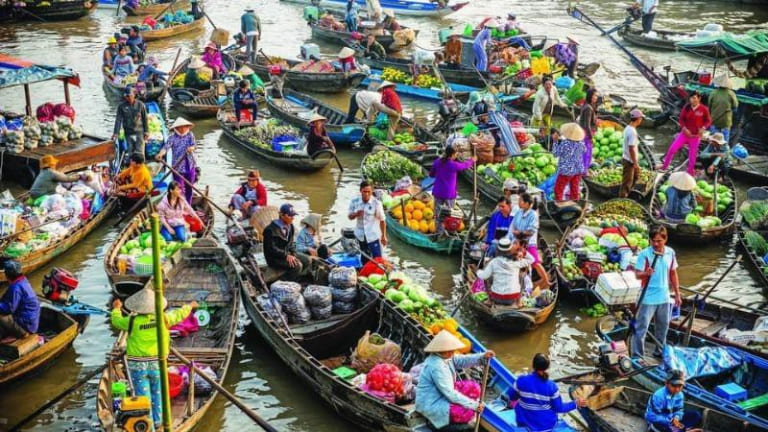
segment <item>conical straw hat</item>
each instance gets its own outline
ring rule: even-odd
[[[561,126],[561,132],[564,137],[569,140],[574,141],[582,141],[585,137],[585,133],[583,129],[576,123],[566,123]]]
[[[443,330],[437,334],[431,342],[424,348],[424,352],[431,353],[435,353],[455,351],[464,348],[465,345],[455,336],[447,330]]]
[[[193,123],[189,121],[182,117],[178,117],[173,123],[169,129],[173,130],[179,127],[188,126],[193,127],[194,125]]]
[[[341,59],[345,59],[354,56],[355,52],[352,48],[346,47],[345,47],[340,50],[338,57]]]
[[[679,190],[684,191],[689,191],[693,190],[696,186],[696,182],[693,176],[684,171],[679,171],[671,174],[668,181],[671,186]]]
[[[155,313],[155,290],[148,288],[143,288],[125,301],[125,308],[132,312],[139,314],[150,314]],[[167,308],[167,300],[163,297],[163,309]]]

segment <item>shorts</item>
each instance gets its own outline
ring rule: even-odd
[[[541,262],[539,255],[537,246],[535,245],[528,245],[527,248],[527,252],[532,255],[534,259],[534,263],[532,264],[537,264]]]

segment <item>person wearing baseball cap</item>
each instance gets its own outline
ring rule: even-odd
[[[629,113],[630,119],[630,123],[624,128],[623,134],[622,177],[622,182],[619,193],[619,198],[625,198],[629,196],[629,192],[633,189],[639,177],[640,171],[638,151],[639,138],[637,128],[643,121],[644,115],[642,111],[638,109],[634,109]]]
[[[272,221],[263,231],[263,245],[265,258],[269,267],[286,274],[280,279],[286,280],[297,281],[308,272],[310,262],[308,256],[297,251],[295,241],[295,229],[293,225],[294,218],[297,214],[292,204],[286,203],[280,206],[278,218]]]
[[[124,99],[117,108],[113,132],[111,139],[113,141],[117,139],[122,128],[124,134],[124,138],[128,145],[128,154],[136,153],[145,154],[145,142],[149,139],[147,113],[146,106],[136,96],[136,90],[131,85],[125,88]],[[126,49],[121,48],[121,53]]]
[[[675,369],[668,372],[666,380],[665,386],[659,389],[649,398],[646,409],[645,418],[650,431],[661,432],[684,431],[694,431],[696,427],[700,424],[702,419],[700,414],[695,412],[684,412],[684,394],[682,391],[685,384],[685,379],[683,371]]]
[[[56,193],[56,187],[61,183],[65,183],[76,182],[82,177],[78,175],[68,175],[55,169],[58,161],[53,155],[45,155],[40,160],[39,165],[41,170],[36,177],[30,190],[30,197],[36,199],[44,195],[51,195]]]

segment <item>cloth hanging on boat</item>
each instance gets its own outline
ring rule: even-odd
[[[498,127],[501,137],[501,141],[504,145],[509,155],[516,155],[520,153],[521,149],[519,144],[517,141],[503,112],[491,111],[489,113],[490,120]]]
[[[664,366],[666,370],[670,370],[675,369],[683,371],[687,380],[700,377],[720,374],[737,367],[741,365],[743,361],[737,350],[725,347],[714,347],[688,348],[669,345],[664,346]]]

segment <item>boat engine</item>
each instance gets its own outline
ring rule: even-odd
[[[68,304],[71,298],[70,293],[77,288],[79,282],[76,277],[66,270],[57,267],[52,269],[48,274],[43,277],[42,290],[45,297],[55,303]]]
[[[125,432],[149,432],[152,428],[152,420],[150,416],[150,399],[146,396],[136,396],[123,399],[119,408],[116,414],[116,422]]]
[[[628,354],[628,350],[625,342],[621,341],[617,342],[613,342],[610,344],[603,344],[598,347],[599,356],[598,359],[598,364],[601,370],[605,371],[611,374],[622,376],[630,372],[633,368],[631,360]]]
[[[353,228],[343,228],[342,233],[341,246],[345,253],[349,255],[354,255],[359,253],[359,247],[357,239]]]

